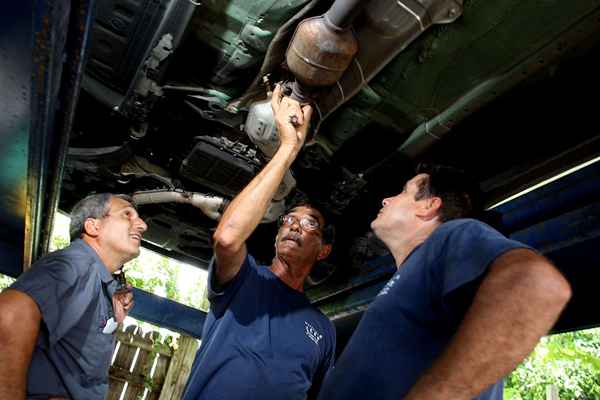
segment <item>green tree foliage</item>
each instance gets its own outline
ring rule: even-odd
[[[180,271],[180,266],[172,262],[166,258],[153,253],[145,252],[137,258],[127,263],[123,270],[126,271],[127,281],[137,288],[177,301],[181,301],[182,294],[177,289],[177,283]]]
[[[0,291],[1,291],[12,284],[12,283],[16,280],[8,276],[1,274],[0,275]]]
[[[204,302],[206,282],[206,272],[193,267],[148,251],[143,250],[139,257],[126,264],[124,268],[126,275],[127,281],[136,287],[157,295],[162,296],[189,306],[204,310]]]
[[[545,398],[546,386],[551,384],[558,387],[560,399],[570,399],[585,400],[600,399],[600,328],[554,335],[543,338],[534,351],[506,380],[505,399],[510,400],[536,400]]]
[[[62,213],[56,213],[54,223],[53,229],[50,241],[50,252],[51,252],[67,247],[70,243],[69,232],[69,228],[70,218]]]
[[[57,250],[62,249],[66,247],[70,244],[69,238],[61,235],[55,235],[51,238],[50,249],[51,252]]]

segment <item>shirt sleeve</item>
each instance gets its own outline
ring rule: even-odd
[[[531,248],[524,244],[507,238],[489,226],[476,220],[469,220],[457,226],[449,233],[442,252],[442,258],[438,264],[441,268],[441,290],[443,305],[448,308],[469,306],[478,288],[478,281],[483,278],[488,269],[497,258],[508,251],[519,248]],[[457,311],[462,319],[462,310],[448,310]],[[459,296],[455,296],[461,289],[465,289]],[[452,301],[458,298],[461,300]]]
[[[85,311],[89,301],[85,299],[84,289],[77,268],[66,260],[61,258],[51,258],[35,265],[20,276],[16,282],[11,285],[11,289],[20,291],[28,295],[36,302],[48,331],[50,344],[54,344],[66,334],[79,320]]]
[[[253,257],[247,254],[241,267],[235,277],[225,284],[221,285],[217,283],[215,277],[216,260],[214,256],[209,265],[208,274],[207,291],[211,309],[217,318],[221,316],[225,311],[241,285],[243,284],[251,270],[256,269],[256,263],[253,258]]]

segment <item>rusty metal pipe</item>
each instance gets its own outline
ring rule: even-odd
[[[286,53],[286,61],[289,68],[296,78],[292,88],[291,97],[302,103],[310,103],[313,99],[311,89],[330,86],[336,83],[347,69],[358,50],[358,44],[354,35],[349,28],[355,18],[368,1],[364,0],[336,0],[324,15],[303,20],[298,26],[291,41]]]
[[[309,90],[297,80],[292,84],[292,90],[290,96],[292,98],[296,100],[301,103],[308,103],[311,101],[312,97]]]
[[[292,91],[292,97],[302,102],[309,102],[311,97],[310,89],[330,86],[336,83],[347,69],[358,50],[358,44],[356,38],[349,28],[352,22],[368,1],[364,0],[337,0],[324,15],[303,20],[298,26],[288,48],[286,56],[287,65],[296,78]]]
[[[287,65],[299,83],[309,88],[325,87],[334,84],[342,75],[358,50],[358,43],[350,30],[337,30],[329,25],[322,16],[305,19],[299,24],[287,51],[286,57]]]
[[[324,15],[325,20],[334,27],[341,30],[349,28],[353,21],[368,1],[362,0],[337,0]]]

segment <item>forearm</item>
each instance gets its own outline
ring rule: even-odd
[[[25,294],[14,290],[9,289],[0,294],[0,400],[16,400],[26,398],[27,375],[39,329],[41,316],[37,307],[31,298]]]
[[[494,263],[479,289],[460,327],[443,354],[419,380],[405,399],[470,399],[514,369],[533,349],[541,337],[552,327],[570,296],[570,290],[564,278],[542,258],[527,250],[512,250]]]
[[[278,85],[273,94],[271,102],[281,143],[278,150],[262,171],[252,180],[232,202],[227,208],[213,236],[216,261],[216,280],[222,284],[227,282],[235,276],[241,267],[246,253],[245,242],[262,219],[286,172],[297,156],[305,140],[312,109],[308,106],[301,107],[298,102],[281,96],[281,89]],[[294,125],[290,121],[295,116],[299,124]]]
[[[26,374],[23,374],[22,371],[17,371],[18,368],[15,368],[12,358],[7,356],[4,346],[0,346],[0,366],[0,400],[20,400],[25,399],[26,391]]]
[[[260,222],[265,213],[285,174],[297,155],[298,149],[281,146],[273,157],[265,167],[242,191],[230,204],[223,215],[215,233],[216,238],[228,237],[228,244],[235,248],[241,246],[247,239]]]

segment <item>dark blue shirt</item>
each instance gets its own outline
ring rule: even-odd
[[[203,339],[192,368],[183,399],[235,400],[239,399],[282,400],[304,399],[313,383],[320,383],[326,372],[332,365],[335,351],[335,333],[332,323],[319,311],[311,305],[305,295],[286,285],[265,266],[257,266],[254,259],[248,255],[236,277],[221,290],[217,290],[213,282],[214,260],[209,269],[209,298],[211,305],[203,330]]]
[[[416,248],[412,252],[370,305],[333,370],[326,377],[319,399],[328,400],[345,399],[402,399],[419,378],[441,354],[458,328],[487,269],[498,256],[509,250],[527,246],[506,238],[488,226],[475,220],[463,219],[444,223],[435,230],[426,241]],[[493,400],[502,399],[503,386],[501,380],[481,394],[478,399]]]
[[[52,253],[40,259],[27,271],[21,275],[11,288],[26,293],[38,304],[42,317],[42,323],[28,372],[27,393],[28,399],[45,399],[49,396],[65,397],[78,400],[83,399],[88,400],[105,399],[108,389],[108,372],[114,345],[115,334],[102,333],[107,320],[113,316],[112,297],[117,284],[94,250],[81,240],[76,240],[67,248]]]

